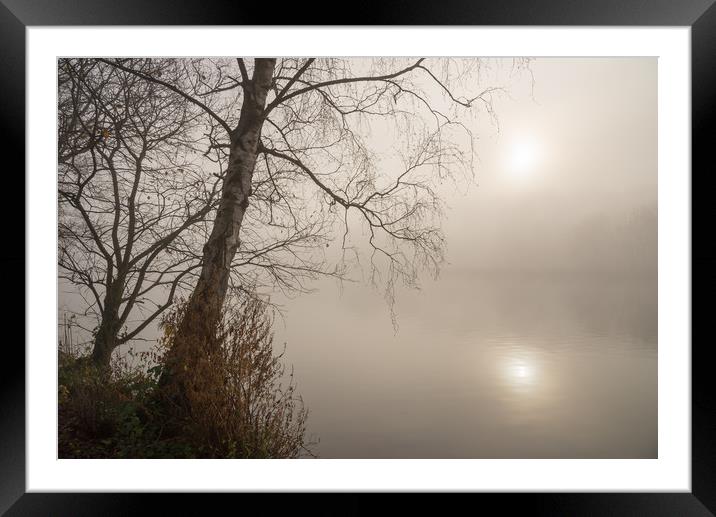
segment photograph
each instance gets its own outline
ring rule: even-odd
[[[403,57],[94,57],[56,58],[57,230],[57,453],[59,459],[514,459],[659,459],[658,392],[658,211],[658,57]]]

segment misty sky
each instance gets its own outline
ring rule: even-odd
[[[557,248],[566,245],[577,224],[600,220],[606,225],[623,223],[636,209],[655,208],[657,199],[657,60],[649,58],[568,59],[542,58],[531,63],[534,76],[534,101],[530,97],[530,81],[523,80],[512,86],[512,99],[497,100],[496,109],[500,124],[500,133],[489,127],[480,133],[479,151],[481,159],[476,172],[479,187],[472,187],[466,196],[453,195],[449,203],[452,207],[445,225],[448,244],[448,260],[458,268],[524,267],[527,256],[533,266],[563,266],[565,257],[557,257]],[[655,238],[655,223],[650,230]]]

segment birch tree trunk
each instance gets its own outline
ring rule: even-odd
[[[203,249],[203,258],[201,274],[187,305],[182,320],[177,329],[168,362],[174,371],[192,367],[191,362],[211,351],[200,348],[211,347],[211,335],[220,318],[228,287],[231,263],[240,244],[240,232],[243,219],[249,203],[253,173],[257,157],[267,95],[271,85],[276,59],[256,59],[252,78],[243,84],[244,95],[238,126],[230,134],[229,162],[222,190],[222,195],[210,237]]]

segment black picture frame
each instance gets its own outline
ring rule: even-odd
[[[709,298],[716,285],[716,276],[712,273],[716,260],[716,241],[707,237],[714,214],[707,181],[711,176],[711,149],[716,127],[713,116],[716,106],[716,7],[713,0],[508,0],[481,2],[467,0],[362,2],[342,15],[339,3],[316,2],[267,7],[265,3],[186,0],[178,3],[170,0],[0,0],[0,125],[4,138],[0,139],[7,189],[3,206],[7,214],[24,213],[24,171],[25,107],[25,28],[33,25],[342,25],[349,21],[351,25],[540,25],[691,26],[692,50],[692,489],[691,493],[538,494],[459,494],[444,502],[417,493],[409,502],[417,508],[444,514],[452,504],[482,505],[489,502],[532,515],[636,515],[662,516],[713,515],[716,511],[716,400],[710,387],[711,365],[708,353],[712,339],[700,339],[694,330],[705,329]],[[204,514],[211,514],[206,495],[191,498],[183,494],[57,494],[25,493],[25,353],[19,342],[6,336],[0,394],[0,511],[12,515],[129,515],[149,510],[148,500],[160,498],[164,514],[178,508],[180,514],[191,514],[196,507]],[[17,271],[33,274],[26,266],[24,215],[22,226],[15,215],[4,229],[7,244],[0,255],[7,296],[12,298],[4,313],[7,323],[24,320],[24,303],[18,303],[25,284]],[[385,506],[384,494],[353,494],[317,499],[315,494],[295,495],[289,499],[274,493],[271,512],[305,510],[313,514],[345,514],[372,513]],[[235,509],[246,511],[257,502],[261,494],[225,494],[212,497],[211,502],[238,504]],[[704,235],[701,241],[693,239],[699,230]],[[8,208],[13,201],[21,206]]]

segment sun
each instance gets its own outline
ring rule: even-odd
[[[534,139],[524,138],[513,141],[507,146],[505,159],[506,170],[512,179],[519,180],[523,180],[530,176],[535,169],[540,157],[539,147]]]

